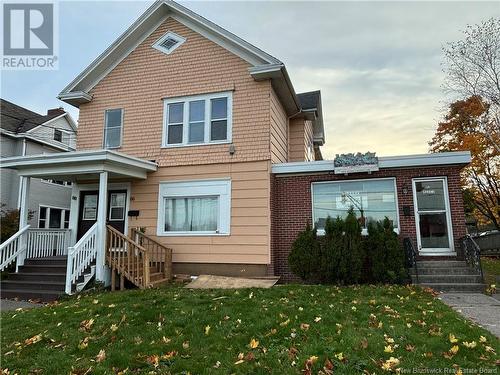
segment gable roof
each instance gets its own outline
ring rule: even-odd
[[[157,0],[113,43],[70,83],[61,91],[58,98],[77,107],[81,104],[91,101],[90,90],[127,56],[169,17],[174,19],[238,56],[249,63],[254,68],[271,67],[280,71],[285,67],[281,61],[221,27],[179,4],[171,0]],[[282,76],[288,86],[297,111],[298,107],[298,101],[286,73],[286,77]],[[259,79],[263,79],[260,75]]]
[[[57,118],[68,114],[61,108],[55,109],[48,111],[47,115],[42,115],[15,104],[6,100],[0,98],[0,108],[1,120],[0,125],[1,129],[16,133],[24,133]],[[68,123],[73,127],[74,123],[72,120]]]

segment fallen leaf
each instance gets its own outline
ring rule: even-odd
[[[106,354],[104,349],[101,349],[97,355],[96,358],[96,362],[99,362],[97,363],[104,361],[106,358]]]
[[[211,329],[210,325],[207,325],[204,330],[205,335],[209,335],[210,329]]]
[[[258,347],[259,345],[259,341],[254,339],[255,338],[252,338],[249,345],[251,349],[254,349]]]

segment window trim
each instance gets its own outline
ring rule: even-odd
[[[371,181],[391,180],[393,181],[395,197],[396,213],[397,228],[393,228],[395,233],[400,234],[401,230],[398,195],[397,184],[396,177],[383,177],[379,178],[352,179],[321,181],[311,182],[311,215],[313,227],[315,222],[316,222],[314,212],[314,191],[313,186],[315,185],[331,183],[339,183]],[[317,229],[317,235],[321,236],[325,235],[325,229]],[[367,228],[362,228],[362,235],[368,235]]]
[[[163,53],[168,55],[172,53],[185,42],[186,42],[187,39],[173,32],[169,31],[166,33],[153,43],[152,46],[155,49]],[[170,49],[166,49],[160,45],[165,41],[165,40],[169,38],[169,37],[177,41],[179,42]]]
[[[232,143],[232,120],[233,116],[232,112],[233,104],[233,91],[227,91],[223,92],[220,92],[187,96],[164,98],[163,101],[163,122],[162,141],[161,148],[168,148],[202,146],[226,144]],[[224,97],[227,99],[227,138],[223,140],[210,141],[211,120],[211,99],[222,98]],[[204,134],[204,141],[189,143],[189,103],[193,101],[198,101],[203,99],[205,103]],[[168,144],[168,104],[181,103],[184,103],[183,120],[183,137],[181,143],[172,144]]]
[[[62,142],[63,140],[63,131],[60,129],[56,128],[52,129],[54,130],[53,135],[53,140],[60,143],[64,143]],[[56,134],[59,133],[60,135],[60,140],[56,139]]]
[[[231,210],[231,188],[232,186],[230,178],[221,178],[219,179],[189,180],[177,181],[163,181],[159,183],[157,222],[157,235],[169,237],[182,236],[230,236]],[[218,219],[218,228],[216,232],[198,231],[165,231],[165,198],[184,198],[209,197],[219,196]]]
[[[122,147],[123,139],[124,117],[124,108],[109,108],[104,110],[104,119],[103,140],[103,149],[118,149]],[[106,147],[107,123],[107,112],[110,111],[115,111],[120,109],[121,113],[121,117],[120,136],[120,142],[118,146],[110,147]]]
[[[54,206],[43,204],[39,204],[38,208],[38,212],[37,225],[38,229],[48,229],[52,230],[65,229],[69,229],[69,220],[68,223],[68,228],[63,227],[66,221],[65,220],[65,213],[66,211],[70,212],[70,208],[66,208]],[[61,218],[60,227],[58,228],[51,228],[49,227],[50,223],[50,210],[52,209],[56,209],[61,210]],[[45,218],[41,219],[40,218],[40,212],[42,207],[46,208],[46,213]],[[40,224],[40,220],[44,220],[45,224],[46,225],[42,228],[39,224]]]

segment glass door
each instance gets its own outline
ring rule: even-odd
[[[432,178],[427,179],[413,179],[413,188],[415,211],[415,216],[417,228],[417,239],[419,251],[422,255],[448,255],[454,251],[451,230],[451,219],[446,178]]]

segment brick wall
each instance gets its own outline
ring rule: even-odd
[[[455,250],[460,251],[459,239],[465,235],[466,231],[460,180],[460,172],[461,166],[448,166],[443,167],[400,169],[386,169],[370,174],[336,175],[332,173],[297,175],[273,175],[271,182],[271,259],[270,272],[280,276],[282,281],[292,281],[297,279],[290,271],[288,265],[288,256],[292,244],[299,232],[305,228],[307,222],[312,223],[311,183],[318,181],[332,181],[392,177],[396,178],[397,193],[400,225],[400,238],[411,237],[416,244],[416,228],[413,205],[412,178],[447,176]],[[408,217],[403,214],[403,206],[411,206],[411,213]],[[408,186],[408,194],[403,194],[403,185]]]

